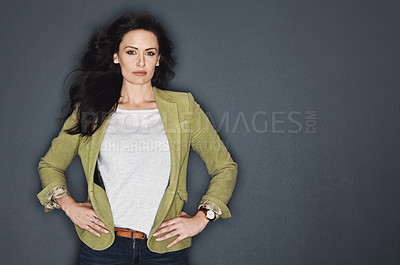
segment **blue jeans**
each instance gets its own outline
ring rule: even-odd
[[[114,243],[107,249],[101,251],[97,251],[92,249],[82,242],[78,254],[76,265],[98,265],[102,264],[113,265],[154,265],[158,264],[169,265],[189,265],[185,249],[161,254],[150,251],[147,246],[147,239],[133,239],[116,236]]]

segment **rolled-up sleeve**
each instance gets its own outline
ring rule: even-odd
[[[56,199],[62,198],[62,197],[70,195],[70,192],[69,192],[67,187],[65,186],[56,186],[48,192],[47,191],[46,197],[48,201],[44,206],[45,206],[45,212],[47,212],[51,211],[55,209],[59,209],[61,208],[59,204],[57,203]]]
[[[209,174],[211,178],[210,183],[206,192],[203,196],[199,206],[204,205],[213,210],[222,218],[227,218],[231,217],[227,204],[231,196],[235,186],[238,170],[238,166],[236,162],[234,162],[230,154],[211,123],[207,116],[196,101],[191,93],[188,93],[191,112],[193,114],[192,123],[191,147],[201,158],[205,163]]]

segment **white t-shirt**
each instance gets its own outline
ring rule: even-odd
[[[124,110],[118,108],[112,115],[100,149],[98,164],[105,188],[111,207],[115,227],[128,228],[149,234],[161,200],[168,184],[171,167],[170,148],[160,114],[158,109],[146,110]]]

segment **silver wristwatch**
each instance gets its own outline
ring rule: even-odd
[[[206,217],[209,221],[214,221],[216,219],[216,215],[214,211],[206,208],[205,207],[201,207],[199,210],[204,212]]]

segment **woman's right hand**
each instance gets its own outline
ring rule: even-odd
[[[69,195],[55,200],[58,201],[57,202],[74,224],[81,228],[86,230],[96,236],[100,236],[100,232],[105,233],[109,233],[109,231],[105,224],[99,219],[92,207],[91,202],[79,203],[75,202],[73,198]]]

